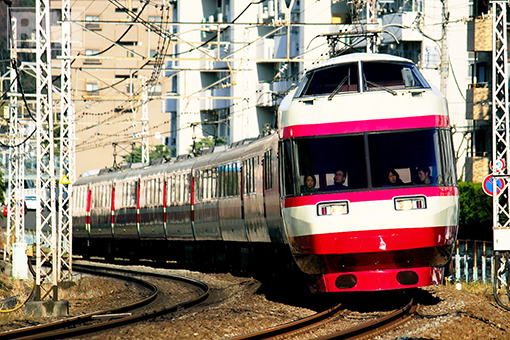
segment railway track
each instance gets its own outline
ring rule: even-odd
[[[115,328],[147,320],[193,306],[205,300],[209,295],[209,286],[196,280],[151,272],[104,267],[100,265],[74,265],[77,271],[103,276],[108,276],[130,281],[142,286],[147,291],[142,299],[124,306],[82,315],[46,324],[0,333],[0,339],[59,339],[82,335]],[[338,331],[332,331],[326,335],[323,331],[338,329],[339,324],[345,321],[346,315],[344,306],[340,304],[311,316],[264,330],[228,338],[229,340],[260,339],[307,339],[311,333],[315,339],[368,339],[376,335],[390,330],[410,319],[417,310],[418,306],[411,300],[402,307],[381,317],[372,317],[369,321]],[[153,282],[159,280],[177,280],[193,286],[193,297],[184,299],[181,292],[179,298],[182,302],[171,304],[160,296],[167,294],[175,297],[175,293],[162,293],[158,288],[159,284],[148,282],[146,278],[142,280],[132,276],[144,276],[152,278],[148,280]]]
[[[374,336],[390,330],[408,321],[418,310],[418,306],[412,298],[405,306],[381,317],[375,319],[346,329],[318,337],[313,337],[317,340],[342,339],[369,339]],[[310,332],[326,323],[333,322],[342,314],[341,303],[330,309],[296,321],[275,327],[244,335],[228,338],[228,340],[252,340],[281,339],[297,337],[305,333]]]
[[[204,283],[191,279],[173,275],[142,272],[85,265],[75,265],[74,270],[91,274],[112,277],[132,282],[142,286],[147,290],[147,296],[135,302],[120,307],[99,311],[31,327],[27,327],[6,332],[0,333],[0,339],[59,339],[83,335],[103,330],[111,329],[168,314],[184,308],[189,308],[204,301],[209,295],[209,287]],[[133,277],[133,275],[140,275],[167,280],[172,280],[195,287],[202,292],[183,301],[169,305],[165,305],[164,301],[157,301],[160,292],[156,285],[141,279]]]

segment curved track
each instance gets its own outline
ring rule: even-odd
[[[333,339],[348,339],[371,338],[371,337],[394,328],[407,321],[413,314],[417,312],[418,306],[411,298],[410,302],[403,307],[382,317],[361,324],[344,330],[316,338],[320,340]],[[295,336],[307,331],[311,331],[315,327],[331,321],[340,314],[340,304],[324,312],[315,314],[309,317],[305,318],[283,325],[253,333],[230,338],[227,340],[233,340],[278,339]]]
[[[53,339],[66,338],[72,336],[77,336],[130,324],[162,315],[174,312],[179,309],[191,307],[205,300],[209,295],[209,287],[204,283],[194,280],[177,276],[165,274],[159,274],[108,268],[99,268],[96,266],[74,265],[74,269],[78,271],[98,275],[113,277],[136,283],[146,288],[149,292],[148,296],[136,302],[116,308],[94,312],[54,322],[31,327],[23,328],[7,332],[0,333],[0,339]],[[178,303],[160,308],[154,309],[144,312],[127,313],[135,310],[154,302],[159,293],[157,287],[150,283],[127,275],[132,275],[134,274],[162,278],[182,282],[197,287],[203,292],[200,296]],[[117,318],[113,320],[98,322],[97,318]],[[126,313],[125,317],[118,313]]]

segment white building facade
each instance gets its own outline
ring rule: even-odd
[[[337,54],[369,50],[403,56],[414,60],[430,83],[443,91],[448,100],[458,161],[458,177],[466,180],[466,158],[483,157],[488,153],[483,135],[488,133],[484,123],[466,119],[466,104],[472,84],[488,81],[489,66],[479,62],[480,54],[468,51],[468,28],[474,17],[487,12],[482,3],[463,0],[439,1],[405,0],[360,2],[303,0],[269,0],[258,2],[227,0],[180,0],[155,2],[113,1],[80,1],[73,5],[72,48],[76,60],[72,66],[77,125],[77,174],[122,162],[121,156],[129,152],[134,144],[140,145],[142,120],[140,105],[141,76],[151,79],[160,62],[161,71],[149,90],[149,142],[151,146],[165,144],[173,149],[173,156],[188,154],[194,144],[206,138],[231,143],[261,135],[268,128],[275,128],[277,106],[287,92],[299,79],[308,67],[331,56],[329,42],[335,41]],[[61,1],[51,1],[52,9],[59,9]],[[477,127],[481,127],[477,144],[473,142]],[[59,30],[56,24],[51,32]]]

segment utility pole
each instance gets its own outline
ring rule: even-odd
[[[441,44],[441,51],[440,74],[440,91],[446,98],[447,94],[447,86],[449,74],[448,50],[447,37],[447,26],[449,18],[448,5],[447,0],[441,0],[442,4],[442,13]]]
[[[510,310],[508,298],[509,293],[508,278],[510,267],[510,210],[509,183],[510,175],[509,171],[510,153],[509,116],[508,61],[507,32],[507,16],[508,0],[492,1],[493,38],[492,57],[492,125],[493,132],[492,149],[493,203],[493,221],[494,253],[493,260],[494,266],[493,275],[494,296],[497,303],[508,310]],[[502,298],[506,295],[506,299]]]
[[[148,120],[149,122],[148,109],[148,88],[147,81],[146,77],[142,76],[140,77],[142,84],[141,83],[142,91],[142,114],[141,118],[142,126],[142,137],[141,156],[143,164],[150,164],[149,141],[149,125]]]
[[[243,139],[250,137],[250,121],[249,98],[250,79],[249,77],[250,71],[245,71],[243,75],[243,97],[242,102],[243,124]],[[241,61],[241,65],[248,64],[249,54],[249,49],[247,46],[243,51],[243,60]],[[249,40],[250,30],[247,28],[243,28],[243,43],[247,44]],[[287,43],[287,58],[289,58],[289,42],[290,30],[288,30]],[[290,16],[290,8],[289,10],[289,18]]]

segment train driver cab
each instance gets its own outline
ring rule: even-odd
[[[450,132],[446,129],[426,129],[405,131],[367,132],[357,134],[317,137],[319,136],[292,138],[281,141],[282,179],[282,189],[284,196],[297,196],[329,193],[334,186],[338,169],[344,169],[343,187],[337,186],[338,191],[352,191],[385,190],[393,186],[457,186]],[[401,180],[395,185],[389,180],[389,171]],[[428,172],[428,181],[421,180],[419,172]],[[307,176],[309,183],[313,175],[313,191],[306,186]]]

